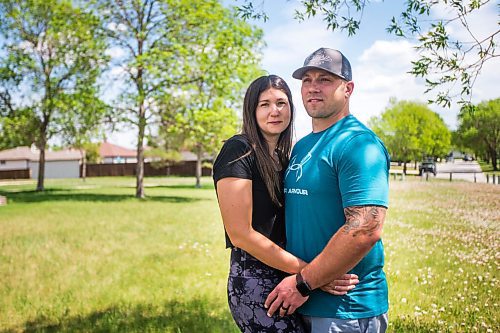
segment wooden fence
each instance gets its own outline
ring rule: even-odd
[[[30,173],[30,169],[24,169],[22,170],[0,170],[0,179],[30,179],[31,174]]]
[[[119,176],[136,176],[136,163],[124,163],[122,164],[87,164],[86,169],[86,177]],[[156,168],[150,163],[144,163],[144,176],[195,176],[196,168],[196,161],[189,161],[167,166]],[[210,168],[202,168],[202,176],[210,176],[212,171]],[[80,168],[80,177],[82,174],[82,168]]]

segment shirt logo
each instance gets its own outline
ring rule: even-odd
[[[310,152],[308,154],[304,156],[300,162],[301,163],[295,163],[297,156],[296,154],[290,162],[290,163],[286,173],[285,177],[288,177],[288,175],[291,171],[295,171],[296,181],[297,182],[299,181],[302,176],[303,172],[303,168],[304,164],[308,162],[311,158],[312,156]]]

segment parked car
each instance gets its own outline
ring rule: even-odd
[[[435,177],[437,173],[436,163],[432,160],[424,160],[426,161],[422,161],[419,166],[419,175],[422,176],[424,172],[429,172],[434,174]]]
[[[471,155],[467,154],[465,154],[463,158],[464,161],[473,161],[474,159]]]

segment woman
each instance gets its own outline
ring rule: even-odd
[[[265,298],[287,274],[297,273],[306,263],[284,250],[285,240],[283,181],[283,174],[287,166],[292,143],[292,126],[294,110],[290,89],[284,80],[274,75],[260,77],[250,84],[244,98],[242,134],[234,136],[226,141],[214,164],[214,181],[226,234],[226,246],[231,249],[230,271],[228,281],[228,302],[233,317],[242,332],[305,332],[300,315],[296,314],[280,317],[268,317],[264,305]],[[342,280],[332,282],[324,290],[339,295],[344,294],[357,283],[357,275],[345,274]]]

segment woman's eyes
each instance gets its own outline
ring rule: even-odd
[[[275,103],[277,104],[276,105],[280,107],[287,105],[288,104],[284,101],[279,101]],[[259,107],[264,108],[269,107],[270,105],[270,103],[266,103],[268,102],[259,104]]]

